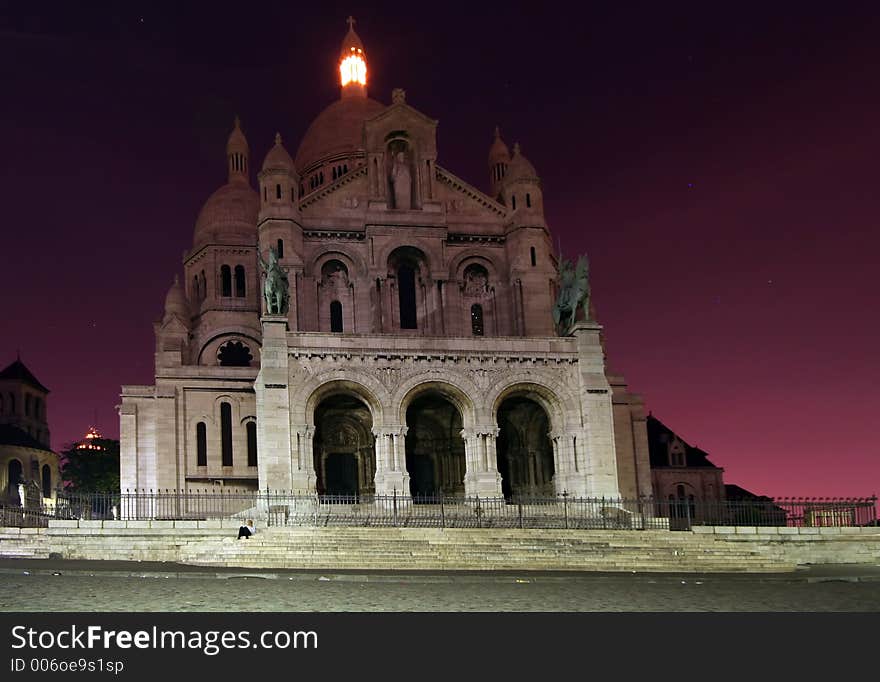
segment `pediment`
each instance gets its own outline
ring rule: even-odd
[[[333,211],[361,213],[367,205],[368,189],[367,166],[362,166],[350,172],[338,180],[309,194],[302,200],[300,207],[305,215],[316,211],[321,212]]]
[[[450,219],[459,214],[466,215],[490,215],[500,217],[506,217],[507,212],[506,207],[455,175],[437,166],[435,190],[435,199],[441,203]]]

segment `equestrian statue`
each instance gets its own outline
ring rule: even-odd
[[[289,309],[289,283],[287,273],[279,266],[278,254],[274,247],[270,246],[268,256],[268,264],[258,252],[258,259],[265,275],[263,291],[267,315],[286,315]]]
[[[553,309],[553,318],[557,334],[562,337],[570,335],[578,314],[578,310],[583,310],[585,319],[589,319],[589,298],[590,294],[589,275],[589,263],[586,255],[581,255],[578,260],[576,265],[570,260],[560,259],[558,271],[558,282],[559,288],[556,303]]]

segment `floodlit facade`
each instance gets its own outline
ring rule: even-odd
[[[270,489],[348,495],[380,494],[514,496],[519,495],[650,496],[651,476],[644,413],[640,399],[607,370],[600,326],[590,319],[577,323],[571,336],[556,336],[552,316],[557,290],[557,263],[544,213],[545,198],[537,171],[516,144],[511,151],[496,128],[489,148],[486,184],[480,189],[441,165],[437,141],[438,122],[410,105],[402,89],[393,90],[389,104],[368,96],[369,61],[363,44],[351,24],[339,56],[340,97],[314,118],[292,158],[278,135],[255,174],[251,165],[250,146],[237,119],[226,146],[227,182],[208,198],[196,220],[192,249],[184,256],[183,272],[167,293],[163,318],[155,323],[155,384],[123,387],[120,411],[122,489],[201,489],[214,484],[239,490]],[[266,260],[272,247],[289,278],[290,309],[283,315],[265,315],[259,258]]]

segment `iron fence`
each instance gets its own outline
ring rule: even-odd
[[[50,519],[153,520],[257,519],[269,526],[376,526],[465,528],[657,529],[686,530],[699,525],[752,526],[877,526],[876,498],[787,498],[714,501],[671,499],[582,498],[564,494],[549,497],[523,496],[509,498],[441,495],[430,496],[380,495],[341,495],[307,494],[268,490],[141,490],[112,493],[73,493],[64,489],[39,506],[0,505],[0,526],[47,526]]]

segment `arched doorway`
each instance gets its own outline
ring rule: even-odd
[[[449,496],[464,496],[464,478],[466,466],[464,441],[461,436],[462,417],[457,407],[439,392],[431,391],[415,398],[408,407],[406,413],[407,434],[405,440],[406,465],[410,478],[410,492],[415,502],[440,495]]]
[[[336,497],[341,501],[356,502],[362,494],[373,494],[376,463],[371,413],[367,405],[358,398],[347,394],[333,394],[322,399],[315,411],[315,434],[313,442],[314,465],[316,474],[316,487],[319,494]]]
[[[553,478],[555,471],[552,444],[548,436],[550,425],[547,413],[539,403],[527,396],[515,396],[505,399],[500,405],[498,411],[498,423],[500,431],[497,443],[497,466],[502,479],[502,493],[506,499],[519,496],[555,496]]]
[[[17,459],[12,459],[8,462],[7,473],[7,498],[12,502],[16,504],[20,502],[18,490],[18,485],[23,479],[23,470],[21,462]]]

